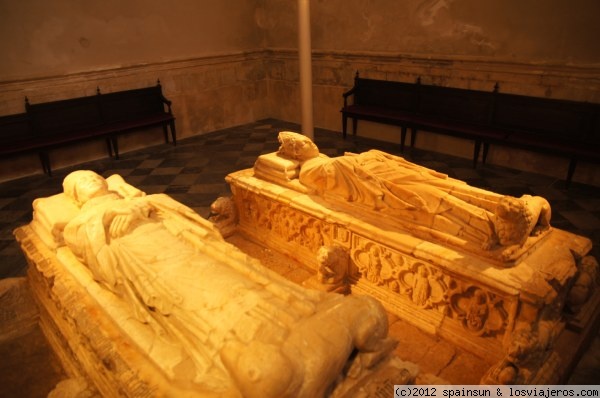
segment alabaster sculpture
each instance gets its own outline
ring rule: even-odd
[[[104,396],[125,391],[127,396],[169,396],[316,397],[352,391],[352,383],[365,377],[388,359],[396,343],[387,337],[387,317],[380,302],[368,296],[346,296],[303,288],[277,275],[224,241],[213,225],[182,204],[163,194],[147,195],[115,176],[105,179],[91,171],[81,170],[70,174],[63,180],[64,193],[35,201],[33,223],[15,232],[31,264],[32,282],[52,324],[76,355],[75,359]],[[405,381],[410,381],[415,372],[396,366]]]
[[[259,156],[253,168],[232,173],[226,178],[231,188],[238,232],[274,250],[280,251],[313,268],[315,273],[309,283],[324,290],[345,283],[353,293],[369,294],[379,299],[389,311],[426,332],[440,336],[490,362],[491,366],[482,379],[483,383],[549,383],[562,381],[587,338],[600,312],[597,263],[589,254],[591,247],[590,239],[551,227],[551,206],[543,197],[528,195],[508,196],[470,186],[464,182],[390,154],[375,150],[332,157],[320,153],[318,148],[308,137],[292,132],[280,132],[280,150]],[[339,267],[322,267],[321,253],[332,246],[345,251],[348,262]],[[565,343],[565,329],[576,330],[574,340]],[[563,343],[575,347],[567,354],[556,349]]]
[[[322,246],[318,251],[316,256],[318,265],[316,275],[304,282],[305,286],[316,289],[343,294],[350,294],[350,287],[348,278],[349,262],[349,257],[347,252],[343,247],[335,245],[336,246]]]
[[[277,174],[276,167],[270,167],[269,160],[276,158],[290,160],[297,164],[296,172],[299,183],[311,194],[317,195],[327,201],[351,204],[357,209],[363,208],[377,212],[405,224],[412,224],[414,233],[429,234],[453,244],[485,250],[504,248],[504,256],[508,257],[526,242],[527,237],[540,234],[549,229],[550,205],[543,197],[524,195],[519,198],[497,194],[489,191],[470,186],[464,182],[382,151],[372,150],[359,154],[347,153],[343,156],[331,158],[320,154],[316,145],[305,136],[290,132],[281,132],[280,137],[281,147],[275,155],[260,157],[255,168],[258,175],[268,178]]]

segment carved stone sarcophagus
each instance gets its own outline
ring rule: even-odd
[[[347,269],[337,279],[346,281],[354,292],[367,294],[379,299],[388,310],[425,331],[442,337],[476,354],[496,363],[484,378],[483,382],[526,383],[556,382],[564,378],[598,315],[597,262],[589,255],[591,240],[551,227],[551,206],[543,198],[524,195],[520,198],[509,197],[469,186],[463,182],[383,152],[374,151],[331,158],[319,153],[315,145],[305,136],[283,131],[280,135],[281,148],[278,152],[260,156],[253,168],[232,173],[226,178],[231,188],[238,231],[263,245],[286,254],[312,267],[319,276],[324,272],[318,254],[322,247],[341,247],[348,255]],[[567,336],[574,345],[569,352],[561,352],[557,340]]]
[[[93,391],[108,397],[352,397],[357,389],[368,392],[400,383],[414,383],[419,369],[392,356],[396,341],[387,337],[388,327],[385,309],[372,297],[345,296],[303,288],[285,279],[225,241],[212,224],[184,205],[164,194],[148,195],[128,184],[118,174],[105,179],[90,170],[79,170],[68,175],[63,182],[64,193],[35,200],[33,222],[14,231],[29,264],[28,278],[39,308],[41,326],[70,377],[84,378]]]

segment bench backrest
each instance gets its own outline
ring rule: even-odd
[[[500,93],[497,86],[489,91],[472,90],[421,84],[419,81],[412,83],[360,78],[357,73],[353,89],[354,104],[413,113],[432,120],[449,121],[484,126],[504,131],[508,134],[517,133],[521,131],[546,137],[555,137],[568,140],[597,145],[600,140],[600,104]]]
[[[498,94],[494,112],[493,124],[498,127],[517,132],[521,130],[530,133],[538,133],[542,136],[559,136],[566,139],[584,140],[592,127],[594,106],[588,103],[508,94]]]
[[[24,141],[31,138],[31,131],[27,114],[21,113],[22,114],[17,114],[2,116],[0,118],[0,145],[22,141]]]
[[[384,107],[395,110],[401,110],[410,111],[414,110],[415,102],[415,89],[414,84],[408,83],[358,78],[358,76],[355,80],[354,104],[379,107]]]
[[[143,117],[165,112],[161,88],[159,85],[151,87],[103,94],[100,95],[101,103],[101,111],[103,120],[107,123],[111,123]]]
[[[33,104],[26,103],[26,109],[31,121],[31,126],[36,135],[43,136],[58,134],[67,134],[74,131],[82,131],[100,126],[102,122],[97,96],[89,96],[52,102]]]
[[[600,104],[592,104],[592,126],[589,131],[587,135],[584,137],[584,141],[594,145],[600,153]]]
[[[483,124],[488,124],[492,115],[493,105],[493,92],[477,91],[473,90],[427,85],[417,84],[418,88],[418,99],[417,112],[421,114],[445,120],[449,120],[468,123]]]
[[[426,85],[419,83],[410,83],[362,78],[358,77],[355,79],[354,94],[354,104],[358,105],[379,107],[397,111],[414,112],[443,119],[483,124],[488,123],[492,115],[493,103],[493,91],[487,92],[463,89]]]

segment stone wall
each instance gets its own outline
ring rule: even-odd
[[[316,126],[341,132],[341,119],[342,93],[352,86],[355,73],[359,71],[362,77],[396,81],[413,82],[420,77],[423,84],[429,84],[489,91],[498,83],[501,92],[581,101],[600,102],[600,67],[587,66],[543,65],[461,57],[423,56],[367,52],[336,52],[314,50],[313,55],[313,77],[314,121]],[[271,117],[301,123],[297,55],[295,50],[271,49],[267,60],[268,70],[269,109]],[[564,179],[569,161],[564,158],[497,146],[491,146],[487,163],[511,167]],[[427,132],[419,134],[415,147],[468,158],[472,157],[473,144],[469,141]],[[391,126],[361,121],[359,125],[359,135],[396,143],[400,143],[400,128]],[[600,175],[597,165],[581,162],[578,167],[573,180],[600,186]]]
[[[104,93],[156,85],[159,78],[165,96],[172,101],[172,108],[176,118],[176,126],[178,139],[209,132],[266,118],[270,115],[266,106],[267,89],[263,51],[249,51],[216,56],[209,56],[186,61],[179,61],[94,72],[0,84],[0,114],[24,113],[24,97],[28,97],[30,104],[82,96],[95,95],[97,87]],[[49,153],[53,169],[107,156],[104,142],[100,140],[54,150]],[[30,154],[0,160],[0,181],[20,176],[42,172],[36,154]],[[159,127],[156,133],[143,132],[126,134],[119,141],[120,153],[163,142],[162,132]]]
[[[600,31],[592,15],[600,14],[600,3],[594,0],[584,0],[576,6],[561,2],[528,2],[509,0],[494,4],[471,0],[411,0],[399,2],[380,0],[329,0],[311,2],[313,69],[314,120],[316,126],[339,131],[341,127],[342,92],[351,87],[356,70],[364,77],[411,82],[421,77],[422,83],[490,91],[497,82],[502,92],[600,103],[600,54],[597,43]],[[297,26],[295,2],[280,0],[263,0],[262,24],[270,50],[268,75],[270,111],[273,117],[300,123],[298,78],[295,30]],[[519,150],[491,147],[487,162],[562,178],[566,177],[567,159]],[[467,141],[429,133],[419,134],[416,147],[472,158],[472,144]],[[399,128],[360,121],[360,135],[399,143]],[[600,185],[600,176],[597,165],[581,163],[573,180]]]
[[[32,103],[93,94],[98,86],[104,92],[152,85],[160,78],[165,95],[172,100],[180,138],[270,117],[296,122],[301,121],[298,80],[296,1],[268,0],[214,2],[207,0],[186,0],[170,4],[157,0],[109,1],[92,4],[61,0],[50,3],[38,0],[2,4],[0,34],[11,39],[0,42],[3,61],[0,65],[0,115],[23,112],[25,95]],[[596,42],[600,32],[593,16],[600,14],[600,1],[582,0],[577,7],[559,2],[525,2],[515,0],[483,5],[477,0],[412,0],[397,2],[378,0],[316,0],[311,2],[315,126],[341,131],[341,94],[351,86],[357,70],[365,77],[413,82],[419,76],[424,83],[491,91],[497,81],[502,92],[585,101],[600,102],[600,56]],[[567,160],[528,152],[491,147],[488,162],[564,178]],[[418,137],[417,147],[470,158],[473,149],[470,142],[425,132]],[[53,168],[107,155],[101,142],[51,153]],[[35,156],[0,160],[0,180],[41,171]],[[360,135],[398,143],[399,131],[395,127],[361,122]],[[132,135],[123,140],[122,152],[162,141],[160,132],[155,137]],[[600,185],[597,165],[580,164],[574,180]]]

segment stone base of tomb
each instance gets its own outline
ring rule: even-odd
[[[509,365],[516,368],[517,374],[510,381],[520,384],[557,383],[565,380],[595,331],[600,317],[600,293],[598,288],[574,316],[563,312],[569,291],[580,270],[580,261],[589,253],[591,246],[589,239],[556,229],[529,239],[522,248],[511,254],[509,262],[503,263],[500,256],[464,250],[435,239],[428,240],[394,226],[392,221],[364,211],[352,214],[349,206],[333,206],[293,185],[296,181],[285,184],[276,184],[254,177],[252,170],[241,170],[228,176],[238,220],[238,232],[258,242],[269,250],[276,250],[317,271],[316,253],[321,246],[340,246],[346,249],[350,257],[349,279],[354,293],[369,294],[379,299],[390,312],[428,333],[438,336],[494,364],[482,382],[500,382],[499,376],[507,380],[502,370]],[[512,348],[521,344],[521,337],[527,341],[524,358],[516,359],[508,355]]]
[[[416,364],[421,369],[414,384],[464,384],[468,385],[477,384],[483,375],[485,370],[490,367],[492,363],[415,327],[388,311],[389,337],[399,342],[394,351],[394,355],[403,361]],[[245,235],[237,231],[226,240],[245,253],[260,260],[266,267],[278,273],[287,279],[303,286],[311,286],[310,280],[314,280],[314,270],[308,267],[289,256],[273,250]]]
[[[207,396],[205,392],[194,390],[185,385],[178,385],[167,379],[162,371],[148,359],[110,318],[76,277],[63,266],[54,253],[45,246],[28,225],[13,231],[28,261],[28,277],[34,299],[39,307],[39,320],[41,328],[53,350],[61,362],[65,371],[70,378],[86,380],[90,390],[96,390],[99,396],[114,397],[119,396],[136,397],[169,396],[194,397]]]

